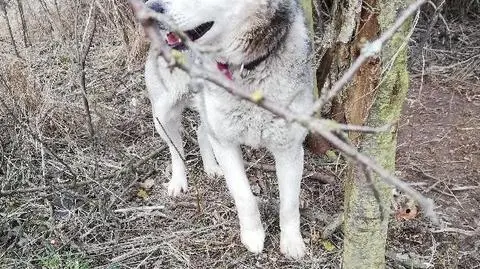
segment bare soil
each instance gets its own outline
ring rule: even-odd
[[[420,94],[420,83],[417,78],[414,82],[401,124],[398,149],[398,169],[403,177],[412,183],[421,184],[417,187],[426,195],[434,199],[442,218],[449,228],[430,227],[421,219],[393,223],[390,233],[390,244],[406,252],[413,252],[430,258],[437,268],[478,268],[480,264],[479,240],[480,212],[480,166],[479,117],[480,105],[478,88],[465,91],[458,91],[459,83],[442,83],[428,78]],[[477,89],[477,101],[468,98]]]
[[[417,186],[424,194],[434,199],[446,227],[431,227],[421,218],[403,222],[393,222],[390,234],[389,245],[398,251],[414,253],[425,258],[437,268],[480,268],[480,107],[480,38],[477,25],[469,23],[452,22],[449,27],[456,30],[450,33],[450,41],[439,28],[432,35],[432,42],[429,46],[419,49],[413,47],[412,64],[412,84],[399,127],[397,168],[401,176]]]

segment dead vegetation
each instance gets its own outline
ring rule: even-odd
[[[142,67],[147,45],[133,22],[128,6],[113,0],[93,1],[8,1],[7,11],[18,53],[17,57],[2,16],[0,29],[0,188],[0,268],[198,268],[202,267],[269,268],[338,268],[343,234],[339,230],[327,239],[322,239],[323,228],[334,221],[342,208],[342,174],[344,166],[335,156],[327,157],[309,156],[307,168],[337,182],[326,185],[315,179],[305,179],[303,186],[302,229],[311,253],[300,263],[283,259],[278,250],[277,190],[274,175],[255,166],[249,169],[255,192],[260,199],[268,236],[264,253],[259,256],[250,255],[240,244],[235,209],[222,180],[207,178],[202,171],[195,137],[196,115],[188,112],[184,121],[187,158],[191,188],[187,195],[176,199],[168,198],[163,184],[169,177],[168,156],[154,130],[148,101],[144,94]],[[414,82],[401,131],[399,170],[426,192],[435,192],[445,218],[457,231],[435,232],[423,218],[402,222],[393,221],[389,247],[390,267],[395,268],[411,268],[409,262],[417,261],[418,268],[434,264],[436,268],[475,268],[480,262],[478,241],[480,220],[479,158],[478,111],[480,104],[480,47],[478,1],[468,0],[462,12],[453,9],[458,5],[447,3],[451,8],[444,22],[439,20],[425,45],[418,47],[429,26],[428,19],[420,26],[412,48],[411,68]],[[79,78],[78,47],[85,43],[88,33],[84,34],[89,12],[96,11],[97,26],[85,64],[85,96]],[[250,163],[272,164],[268,154],[246,149],[245,154]],[[439,119],[436,128],[423,125],[421,132],[414,118],[421,113],[423,108],[422,121]],[[438,149],[447,140],[450,144],[436,155],[431,152],[430,140],[434,140]],[[16,3],[22,3],[25,20],[24,26]],[[93,143],[87,115],[90,115],[95,143]],[[399,254],[408,256],[404,265],[400,261]],[[452,115],[461,110],[463,115],[439,117],[435,115]],[[451,169],[442,169],[450,161]],[[86,111],[84,96],[90,106]],[[429,139],[422,140],[418,132]]]

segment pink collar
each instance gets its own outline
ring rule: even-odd
[[[226,76],[229,80],[233,80],[233,76],[231,71],[229,69],[229,65],[226,63],[217,62],[217,67],[220,72]]]
[[[175,33],[171,32],[168,32],[166,38],[166,43],[171,47],[178,50],[182,51],[186,49],[186,48],[182,41]],[[220,72],[226,76],[229,80],[233,80],[233,75],[229,68],[229,67],[228,63],[224,63],[220,62],[217,61],[217,67]],[[269,55],[269,53],[267,53],[267,54],[247,64],[243,65],[242,64],[242,69],[251,70],[252,70],[266,59]]]

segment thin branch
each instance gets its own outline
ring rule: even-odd
[[[422,257],[416,255],[412,253],[413,254],[405,253],[396,253],[392,251],[388,251],[385,256],[395,262],[395,264],[402,265],[402,268],[404,268],[426,269],[433,268],[433,264],[423,260]]]
[[[73,178],[77,178],[78,176],[69,165],[52,150],[51,149],[29,126],[16,117],[9,107],[1,97],[0,99],[0,103],[4,108],[6,110],[6,114],[11,116],[14,121],[31,136],[35,141],[39,142],[46,151],[55,159],[61,164],[65,167],[68,173],[65,173],[69,176]],[[0,79],[4,82],[3,78],[0,74]],[[6,86],[5,82],[4,84],[3,82],[4,86]]]
[[[439,223],[438,218],[434,210],[434,205],[432,200],[425,197],[404,182],[394,176],[388,171],[366,156],[360,153],[354,148],[350,146],[336,136],[332,131],[335,131],[334,125],[325,123],[327,121],[315,118],[310,115],[304,115],[293,112],[288,109],[277,104],[258,94],[252,95],[241,89],[232,81],[228,79],[218,70],[214,68],[214,62],[201,53],[195,54],[199,61],[191,62],[185,61],[184,56],[177,53],[173,54],[171,49],[164,41],[155,27],[156,22],[167,23],[163,14],[159,14],[150,10],[139,0],[129,0],[130,3],[147,36],[151,41],[152,48],[169,64],[171,68],[178,68],[184,71],[193,78],[198,78],[212,83],[224,89],[231,94],[237,97],[255,104],[284,119],[288,122],[300,124],[311,131],[319,134],[340,150],[347,156],[370,168],[370,169],[378,174],[389,184],[394,186],[417,201],[423,208],[427,216],[431,218],[432,222]],[[391,37],[395,30],[388,31],[390,34],[376,41],[379,44],[383,44],[389,36]],[[195,44],[184,42],[188,48],[195,48]],[[180,37],[181,31],[175,31]],[[197,48],[191,52],[199,51]],[[403,14],[412,14],[407,12]]]
[[[18,194],[22,194],[39,192],[48,191],[54,189],[67,189],[96,183],[96,181],[94,180],[88,180],[86,181],[77,182],[66,184],[61,184],[54,186],[53,185],[41,187],[27,188],[20,188],[12,190],[0,190],[0,197],[5,196],[9,196]]]
[[[374,196],[377,201],[379,209],[380,215],[380,220],[384,221],[385,219],[385,214],[386,208],[383,201],[379,191],[375,184],[374,178],[371,170],[369,167],[363,166],[364,173],[367,180],[369,184],[369,186],[372,190],[374,194]]]
[[[427,198],[409,186],[408,184],[394,176],[389,172],[379,165],[374,161],[368,157],[360,153],[355,149],[344,142],[336,136],[330,132],[317,128],[318,133],[334,145],[340,150],[347,156],[355,160],[368,167],[373,171],[380,175],[386,183],[396,187],[401,191],[413,199],[418,202],[425,212],[425,215],[431,219],[434,224],[439,224],[439,220],[434,210],[434,205],[433,200]]]
[[[92,0],[90,6],[89,12],[86,21],[85,25],[82,40],[75,34],[78,62],[79,87],[80,86],[82,95],[81,96],[85,111],[86,119],[87,126],[92,145],[92,148],[96,151],[98,151],[97,139],[94,128],[88,95],[86,83],[86,61],[89,53],[92,46],[93,39],[96,31],[97,23],[96,17],[97,11],[95,3],[95,0]],[[95,180],[97,176],[98,164],[98,153],[94,159],[95,163],[92,176]],[[80,8],[78,8],[76,16],[78,21],[78,17]],[[90,31],[90,23],[92,25]]]
[[[18,58],[23,59],[20,54],[17,47],[15,39],[13,34],[11,22],[10,22],[7,11],[7,4],[4,2],[0,2],[0,8],[6,21],[6,23],[10,38],[15,54]]]
[[[30,46],[27,35],[28,35],[27,30],[27,24],[25,18],[23,5],[21,1],[22,0],[16,0],[17,6],[19,12],[22,30],[22,35],[25,49],[26,48],[28,48]]]
[[[328,177],[319,173],[315,172],[311,172],[305,171],[304,173],[304,177],[315,180],[323,184],[330,184],[335,182],[335,181],[332,177]],[[269,172],[275,172],[276,170],[275,166],[273,165],[265,164],[261,163],[245,162],[245,165],[257,169]]]
[[[186,168],[186,161],[183,155],[184,154],[181,154],[179,150],[175,144],[166,130],[164,126],[157,116],[155,119],[156,119],[162,130],[165,134],[167,138],[169,143],[173,146],[175,150],[180,157]],[[198,186],[198,181],[194,175],[194,184],[196,192],[196,195],[197,209],[200,214],[202,211],[201,202],[201,198]]]
[[[457,228],[452,227],[448,227],[438,230],[431,230],[432,233],[455,233],[470,237],[473,236],[480,234],[480,228],[478,228],[475,230],[465,230]]]
[[[84,106],[87,119],[87,124],[90,137],[95,145],[95,133],[93,125],[90,107],[86,86],[86,69],[85,71],[86,64],[86,60],[91,48],[93,40],[96,30],[96,7],[93,1],[91,7],[89,14],[86,25],[85,27],[81,46],[76,46],[80,48],[78,55],[79,81],[82,92],[82,98]],[[89,33],[90,19],[92,22],[92,28]],[[81,41],[77,39],[77,43]]]
[[[104,180],[112,178],[115,178],[130,171],[134,171],[146,163],[146,162],[159,156],[167,147],[168,146],[164,145],[159,148],[158,149],[153,151],[143,158],[137,161],[138,162],[133,162],[131,161],[121,169],[118,171],[102,177],[101,176],[100,180]]]
[[[186,160],[184,158],[183,154],[181,154],[181,153],[177,147],[174,143],[161,121],[160,121],[158,117],[155,118],[162,130],[165,134],[167,138],[169,143],[172,144],[175,150],[180,157],[183,163],[186,165]]]
[[[388,124],[384,126],[380,127],[379,127],[359,126],[346,124],[338,124],[336,128],[340,131],[352,132],[367,133],[371,133],[369,134],[376,133],[383,133],[391,131],[391,129],[394,124]]]
[[[115,213],[124,213],[142,211],[148,211],[161,210],[165,209],[165,206],[161,205],[159,206],[150,206],[134,207],[118,209],[114,210]]]
[[[446,2],[446,0],[442,0],[442,1],[438,6],[434,3],[430,1],[428,3],[433,6],[434,10],[433,18],[430,21],[428,29],[425,35],[421,38],[419,47],[423,49],[428,40],[429,41],[430,41],[432,36],[433,30],[437,23],[439,17],[443,11],[444,5]]]
[[[332,98],[336,96],[355,75],[361,67],[369,58],[374,56],[381,52],[381,50],[384,44],[393,37],[393,36],[408,18],[412,16],[427,0],[417,0],[411,4],[404,10],[391,27],[387,30],[375,41],[366,43],[362,49],[360,54],[353,64],[333,86],[331,89],[324,94],[322,94],[318,101],[314,105],[311,114],[315,113],[324,107]]]
[[[345,214],[341,213],[337,215],[333,221],[324,228],[321,235],[323,239],[327,239],[331,237],[338,229],[340,229],[344,222],[344,218]]]

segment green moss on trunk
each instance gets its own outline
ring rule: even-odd
[[[343,260],[344,268],[366,269],[385,268],[385,247],[391,198],[391,189],[378,175],[372,175],[372,182],[378,192],[384,210],[383,215],[385,219],[381,219],[382,214],[374,191],[364,173],[362,167],[351,166],[345,186],[345,221],[344,228],[345,238]],[[382,68],[389,68],[391,59],[395,59],[390,69],[386,74],[373,96],[373,105],[368,113],[366,124],[370,126],[381,126],[398,120],[408,90],[409,78],[407,68],[407,53],[404,44],[410,29],[410,25],[408,22],[384,49],[381,58]],[[387,169],[393,172],[395,168],[396,130],[390,132],[366,135],[360,138],[359,150],[366,155],[370,156]],[[387,29],[396,18],[397,10],[405,5],[404,1],[397,1],[380,0],[377,5],[379,11],[378,18],[378,23],[381,31]]]
[[[310,36],[313,42],[314,32],[313,9],[312,0],[302,0],[301,3],[305,13],[306,24],[308,25],[310,32]],[[313,91],[315,96],[318,96],[318,86],[316,83],[316,78],[314,78],[314,80]],[[314,68],[312,65],[312,69]]]
[[[302,0],[301,3],[305,13],[306,22],[309,27],[309,28],[313,34],[313,11],[312,0]]]

